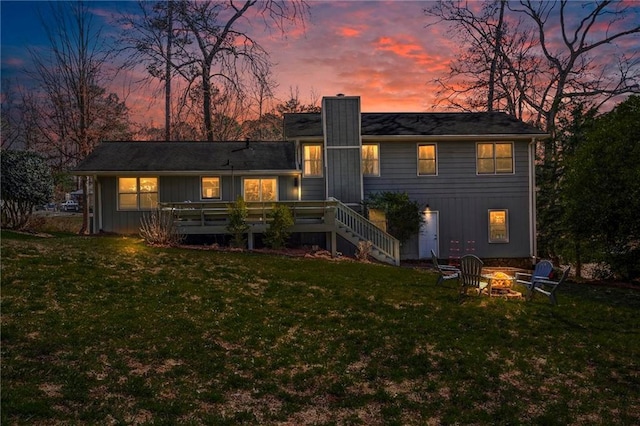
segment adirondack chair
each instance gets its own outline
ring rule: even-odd
[[[570,267],[567,267],[563,272],[561,278],[557,281],[549,279],[545,279],[535,280],[533,286],[531,299],[536,292],[544,295],[548,297],[550,301],[553,305],[557,305],[557,301],[555,293],[562,283],[566,281],[570,271]]]
[[[535,281],[541,279],[549,279],[549,276],[553,269],[553,266],[551,262],[547,260],[543,260],[537,263],[532,274],[518,272],[515,276],[515,282],[527,288],[526,299],[531,297]]]
[[[463,256],[461,259],[460,266],[461,294],[465,294],[470,288],[476,290],[479,296],[485,289],[491,294],[490,280],[483,276],[482,275],[483,262],[475,255],[468,254]]]
[[[459,281],[460,271],[459,269],[453,266],[444,265],[440,265],[437,258],[435,252],[431,249],[431,255],[432,259],[433,267],[438,271],[439,275],[436,285],[440,285],[442,282],[450,280],[455,280]]]

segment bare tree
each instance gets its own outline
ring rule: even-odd
[[[108,94],[105,89],[109,81],[107,69],[111,54],[99,27],[94,24],[91,13],[83,2],[52,4],[47,25],[43,19],[50,46],[48,51],[30,49],[34,70],[30,72],[39,88],[37,103],[39,136],[44,144],[40,149],[49,153],[50,157],[59,158],[66,168],[72,167],[89,154],[102,139],[117,139],[128,134],[127,108],[115,94]],[[88,228],[87,180],[83,177],[82,182],[84,207],[82,228],[79,233],[85,233]]]
[[[270,69],[260,70],[259,74],[255,76],[254,83],[250,89],[251,103],[255,105],[256,111],[253,111],[253,117],[258,116],[253,120],[246,120],[244,124],[246,133],[245,137],[252,139],[265,140],[270,138],[268,127],[264,125],[270,122],[264,119],[266,112],[271,110],[275,99],[274,90],[277,86],[277,82],[273,79]]]
[[[535,79],[534,92],[523,90],[524,101],[536,111],[535,123],[544,125],[548,131],[554,132],[557,116],[567,101],[578,102],[589,100],[597,104],[601,104],[616,96],[640,92],[640,57],[636,48],[631,52],[617,50],[607,61],[596,60],[599,51],[603,53],[603,48],[625,39],[640,41],[640,15],[637,10],[623,3],[611,1],[590,2],[585,9],[585,15],[576,20],[575,8],[569,11],[569,2],[565,0],[555,3],[527,1],[520,1],[520,6],[509,7],[513,12],[524,15],[534,23],[533,31],[538,37],[539,47],[547,66],[540,75],[528,76]],[[555,24],[559,24],[562,35],[562,47],[556,47],[552,41],[550,35]],[[509,70],[514,71],[509,57],[505,55],[504,60]],[[557,12],[558,21],[553,23],[553,12]],[[606,31],[598,31],[604,24]],[[519,87],[521,81],[515,80],[515,84]]]
[[[187,64],[182,66],[174,61],[173,55],[175,50],[190,42],[183,28],[176,26],[174,15],[175,1],[171,0],[164,2],[151,2],[139,0],[138,5],[138,12],[133,14],[127,13],[121,15],[119,21],[124,30],[120,38],[121,44],[125,46],[122,50],[128,53],[122,68],[135,68],[141,63],[145,63],[149,78],[144,79],[145,84],[157,79],[161,83],[161,87],[155,88],[164,91],[165,108],[164,131],[164,140],[179,140],[179,136],[172,131],[175,124],[184,122],[181,116],[188,98],[183,93],[176,104],[172,98],[172,83],[176,74],[187,80],[191,77],[183,71]],[[154,135],[153,139],[160,139]]]
[[[126,38],[128,46],[133,46],[145,63],[152,78],[163,79],[168,82],[172,76],[180,76],[186,84],[184,91],[191,92],[181,97],[181,102],[196,101],[202,118],[205,139],[212,141],[217,139],[215,128],[216,112],[215,102],[229,99],[227,94],[234,91],[232,106],[245,105],[250,80],[268,74],[271,65],[268,54],[251,34],[252,20],[260,19],[268,26],[274,26],[284,33],[288,24],[303,23],[308,8],[304,0],[189,1],[177,0],[164,4],[156,4],[153,11],[142,2],[142,8],[148,12],[143,14],[142,19],[127,17],[130,29]]]
[[[491,65],[489,74],[488,95],[487,103],[488,111],[493,111],[494,104],[495,86],[496,74],[502,48],[503,35],[504,13],[506,2],[506,0],[500,0],[499,5],[499,16],[495,31],[495,39],[493,55],[491,59]]]
[[[509,13],[503,16],[505,3],[501,0],[484,2],[481,11],[477,12],[465,1],[448,2],[440,1],[425,9],[425,13],[441,22],[452,24],[459,32],[468,48],[453,64],[449,76],[439,80],[445,89],[451,81],[460,82],[460,76],[466,76],[464,87],[452,98],[459,102],[458,107],[477,109],[482,106],[473,101],[483,92],[488,103],[496,98],[487,94],[494,86],[486,82],[494,81],[501,89],[512,113],[522,110],[523,117],[553,133],[558,114],[567,103],[590,102],[601,104],[616,96],[640,92],[640,59],[637,50],[625,50],[614,43],[626,41],[632,42],[640,31],[638,11],[627,4],[608,0],[579,4],[565,0],[546,2],[534,2],[527,0],[506,3]],[[609,53],[609,60],[597,60],[597,54]],[[561,40],[551,36],[559,30],[561,34]],[[488,110],[492,107],[487,104],[482,104]]]
[[[320,99],[316,92],[312,90],[310,95],[309,102],[305,104],[300,97],[299,88],[297,87],[289,87],[289,98],[276,106],[276,112],[282,116],[286,113],[319,113],[321,110],[320,103]]]

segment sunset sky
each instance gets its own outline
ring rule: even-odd
[[[279,86],[275,94],[282,100],[287,98],[291,88],[297,88],[303,101],[308,101],[312,92],[319,96],[341,94],[361,96],[363,112],[433,111],[435,86],[429,80],[446,75],[450,61],[460,46],[444,26],[426,26],[430,21],[422,11],[429,3],[424,1],[327,1],[311,0],[311,16],[307,18],[305,29],[291,29],[284,36],[277,31],[265,32],[263,23],[254,24],[255,35],[276,64],[273,71]],[[49,6],[45,2],[22,1],[18,2],[2,1],[0,5],[2,24],[2,78],[19,76],[29,60],[24,47],[48,46],[37,12],[38,8],[45,12]],[[113,16],[119,11],[136,10],[136,2],[89,2],[97,23],[104,25],[108,31],[118,32]],[[162,100],[151,102],[148,94],[139,91],[127,97],[127,104],[136,114],[138,121],[143,117],[161,116]]]

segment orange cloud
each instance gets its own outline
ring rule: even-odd
[[[355,37],[359,36],[362,32],[362,31],[357,29],[346,27],[342,27],[339,32],[342,36],[347,37]]]

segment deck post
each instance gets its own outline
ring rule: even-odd
[[[327,234],[330,234],[330,245],[331,255],[333,258],[337,257],[337,241],[336,232],[332,231]]]
[[[250,230],[248,232],[248,248],[249,250],[253,250],[254,248],[254,235],[250,228]]]

